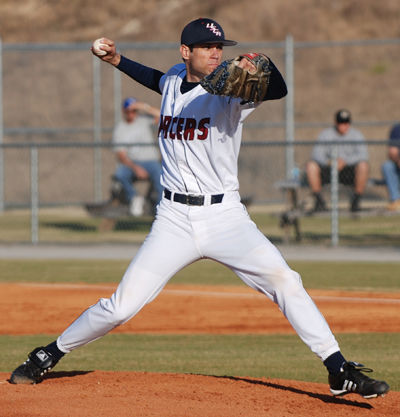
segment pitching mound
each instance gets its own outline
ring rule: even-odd
[[[243,416],[250,417],[271,416],[275,417],[294,416],[320,417],[321,415],[338,417],[355,415],[359,417],[366,416],[393,417],[399,415],[400,403],[400,392],[391,392],[383,398],[368,400],[354,394],[336,398],[330,395],[326,384],[309,383],[281,380],[178,374],[163,374],[96,371],[92,372],[54,372],[48,375],[48,379],[37,385],[11,385],[6,380],[10,374],[0,373],[1,415],[9,417],[55,416],[60,417],[74,416],[97,417],[124,416],[187,417],[228,417]]]

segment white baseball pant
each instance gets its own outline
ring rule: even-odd
[[[277,304],[300,337],[312,351],[323,360],[340,349],[326,321],[304,288],[299,274],[290,269],[278,250],[258,229],[241,203],[238,191],[225,194],[222,203],[210,205],[210,196],[206,196],[206,204],[202,206],[190,206],[162,198],[158,207],[157,214],[150,233],[127,269],[118,287],[110,298],[103,298],[83,312],[61,335],[56,341],[60,350],[66,353],[101,337],[117,326],[126,322],[157,296],[171,277],[184,267],[202,258],[214,259],[230,268],[249,286],[264,294]]]

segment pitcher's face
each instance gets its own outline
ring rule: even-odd
[[[215,68],[219,66],[222,60],[223,45],[219,43],[212,43],[208,44],[203,44],[195,45],[191,48],[185,45],[181,45],[181,54],[187,65],[187,80],[190,82],[198,82],[205,76],[211,73]]]

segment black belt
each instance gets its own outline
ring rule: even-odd
[[[188,205],[200,206],[204,205],[205,199],[205,195],[188,195],[184,194],[174,193],[173,197],[173,201]],[[223,199],[224,194],[211,195],[211,204],[221,203]],[[171,200],[172,192],[167,189],[164,189],[164,195],[166,199]]]

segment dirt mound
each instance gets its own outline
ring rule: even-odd
[[[397,417],[400,404],[400,392],[390,392],[385,397],[367,401],[354,393],[340,399],[330,395],[327,384],[307,383],[295,381],[226,376],[215,376],[180,374],[163,374],[95,371],[93,372],[53,372],[39,385],[12,385],[7,382],[8,374],[0,373],[1,415],[9,417],[55,416],[62,417],[77,415],[88,417],[130,416],[195,417],[230,417],[243,416],[250,417],[269,416],[273,417],[296,416],[318,417],[322,415],[340,417],[355,414],[359,417],[366,416]]]

